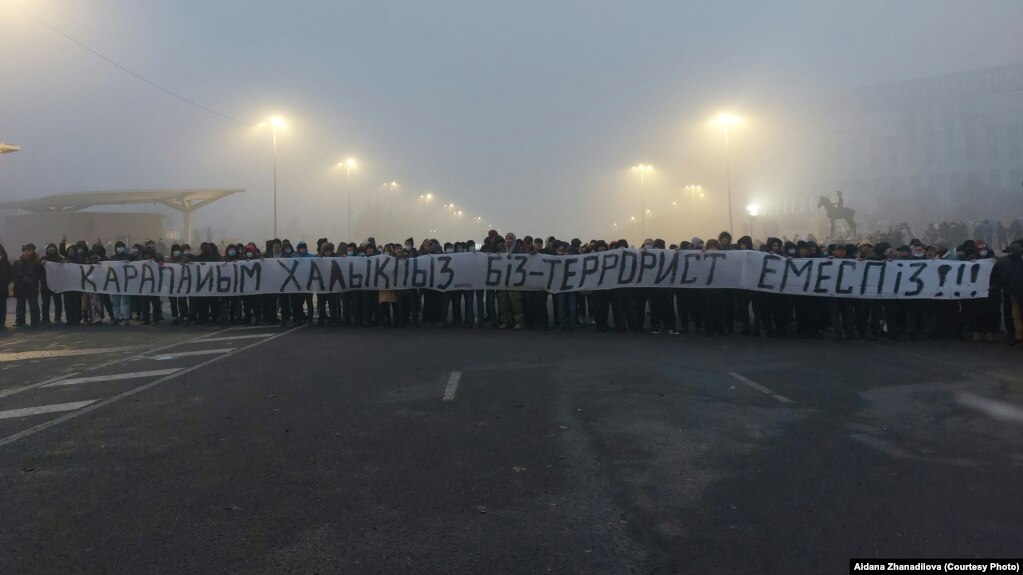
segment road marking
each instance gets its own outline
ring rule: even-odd
[[[76,372],[63,375],[56,378],[52,378],[39,382],[3,391],[0,391],[0,398],[6,397],[12,395],[25,391],[49,385],[53,382],[72,377],[81,373],[89,373],[98,371],[119,363],[134,360],[143,359],[147,356],[168,349],[181,345],[185,345],[197,340],[229,331],[225,329],[211,334],[204,334],[191,339],[179,342],[175,342],[153,348],[139,354],[125,358],[120,358],[111,360],[86,369],[80,372]]]
[[[442,398],[443,401],[454,401],[461,375],[461,371],[453,371],[450,376]]]
[[[57,357],[65,357],[111,353],[137,350],[146,346],[122,346],[120,347],[94,348],[55,350],[45,350],[18,352],[0,353],[0,362],[9,362],[33,359],[37,359]]]
[[[1006,421],[1016,423],[1023,423],[1023,408],[1017,406],[1012,404],[996,400],[985,398],[971,393],[963,392],[958,395],[956,399],[958,403],[978,409],[993,418],[1002,421]]]
[[[277,325],[267,324],[269,325],[260,325],[240,326],[234,327],[229,329],[228,331],[244,330],[263,329],[272,329],[280,327]]]
[[[735,372],[727,372],[727,374],[752,388],[772,397],[782,403],[793,403],[793,401],[782,395],[778,394],[750,379]]]
[[[134,395],[168,381],[258,346],[277,338],[285,336],[306,326],[299,326],[278,334],[270,338],[244,346],[229,354],[221,355],[187,368],[182,369],[174,373],[142,385],[112,397],[97,402],[78,410],[66,414],[11,435],[0,440],[0,447],[6,446],[26,437],[75,418]]]
[[[0,419],[19,418],[39,414],[52,413],[77,410],[100,400],[88,400],[83,401],[67,403],[46,405],[26,408],[16,409],[4,411],[0,411]]]
[[[183,352],[176,352],[168,354],[155,356],[151,356],[146,359],[151,359],[159,361],[163,361],[175,359],[182,357],[187,357],[207,355],[214,355],[224,353],[229,353],[235,350],[237,348],[220,348],[218,349],[202,350]]]
[[[181,368],[172,368],[168,369],[144,371],[116,374],[93,376],[58,380],[43,387],[52,387],[72,385],[86,383],[113,381],[144,378],[149,377],[155,377],[173,374],[181,370]]]
[[[227,336],[221,337],[200,339],[192,341],[188,343],[199,343],[216,342],[229,341],[241,339],[246,339],[265,338],[273,336],[273,334],[268,333],[266,334],[256,334],[232,336]]]

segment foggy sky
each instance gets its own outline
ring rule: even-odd
[[[724,150],[721,134],[706,122],[722,110],[742,115],[747,123],[732,137],[734,203],[742,207],[764,186],[779,185],[786,167],[770,160],[791,129],[800,102],[822,92],[1019,62],[1023,49],[1023,3],[1018,1],[710,2],[382,2],[319,2],[36,0],[22,4],[67,33],[149,79],[216,110],[252,123],[280,113],[289,123],[279,135],[280,222],[284,234],[339,237],[345,231],[345,177],[333,164],[352,155],[361,162],[352,179],[355,237],[384,236],[379,220],[389,209],[380,196],[383,181],[398,180],[393,240],[425,236],[427,216],[442,239],[450,235],[439,205],[453,201],[465,214],[455,235],[480,238],[486,226],[474,227],[469,218],[477,215],[501,230],[566,237],[611,237],[611,224],[640,216],[640,184],[628,167],[642,161],[656,168],[646,187],[647,207],[656,211],[647,226],[672,240],[723,230]],[[270,134],[199,110],[152,88],[73,44],[17,9],[9,0],[0,0],[0,141],[22,145],[23,151],[0,158],[0,200],[88,190],[143,188],[245,187],[248,191],[198,212],[193,222],[239,238],[268,238],[272,212]],[[687,183],[703,184],[711,197],[700,213],[669,208]],[[416,198],[429,190],[437,196],[428,214]]]

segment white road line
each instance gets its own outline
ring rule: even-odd
[[[39,414],[52,413],[76,410],[94,403],[100,400],[89,400],[83,401],[67,403],[46,405],[26,408],[16,409],[4,411],[0,411],[0,419],[19,418]]]
[[[11,435],[0,440],[0,447],[6,446],[26,437],[55,426],[146,390],[173,379],[263,344],[277,338],[282,337],[306,326],[299,326],[278,334],[270,338],[244,346],[229,354],[221,355],[187,368],[182,369],[173,374],[155,380],[101,401],[96,402],[81,409],[66,414]]]
[[[146,346],[122,346],[120,347],[94,348],[51,350],[0,353],[0,362],[9,362],[26,360],[31,359],[39,359],[57,357],[65,357],[111,353],[137,350]]]
[[[1019,424],[1023,422],[1023,408],[1017,406],[1006,402],[986,398],[967,392],[963,392],[958,395],[956,399],[958,403],[977,409],[991,417],[998,420],[1011,422]]]
[[[183,352],[176,352],[154,356],[151,356],[147,359],[151,359],[161,361],[171,360],[183,357],[187,357],[207,355],[213,355],[225,353],[229,353],[235,350],[237,348],[221,348],[217,349],[202,350]]]
[[[43,387],[52,387],[72,385],[86,383],[113,381],[144,378],[149,377],[156,377],[168,375],[178,372],[182,368],[172,368],[168,369],[156,370],[93,376],[58,380]]]
[[[450,376],[442,398],[443,401],[453,401],[455,397],[460,379],[461,375],[461,371],[453,371]]]
[[[744,376],[735,372],[727,372],[727,374],[752,388],[772,397],[782,403],[793,403],[793,401],[782,395],[778,394],[767,388]]]
[[[0,398],[6,397],[12,395],[25,391],[46,386],[53,382],[78,375],[80,373],[87,373],[94,372],[119,363],[132,360],[143,359],[147,356],[168,349],[181,345],[186,345],[193,341],[227,332],[227,329],[209,334],[204,334],[192,339],[179,342],[175,342],[153,348],[139,354],[125,358],[117,358],[97,365],[79,372],[70,373],[54,378],[16,388],[0,391]]]
[[[226,336],[222,337],[199,339],[188,342],[197,344],[200,343],[216,342],[229,341],[241,339],[245,339],[266,338],[275,335],[271,333],[264,334],[252,334],[248,335]]]
[[[261,329],[274,329],[279,328],[279,325],[270,324],[266,325],[260,325],[238,326],[229,329],[228,331],[246,330]]]

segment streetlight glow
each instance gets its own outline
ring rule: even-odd
[[[646,235],[645,223],[646,215],[649,211],[645,209],[645,176],[652,171],[653,167],[648,164],[638,164],[632,167],[632,170],[640,174],[641,182],[641,202],[642,230],[642,235]]]
[[[278,237],[277,231],[277,129],[285,127],[285,122],[281,116],[273,116],[269,120],[258,123],[260,128],[264,128],[270,126],[272,130],[273,152],[273,234],[275,238]],[[190,230],[186,230],[186,237],[190,237]]]

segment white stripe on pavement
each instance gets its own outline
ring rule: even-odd
[[[183,352],[177,352],[149,357],[148,359],[163,361],[175,359],[182,357],[187,357],[207,355],[213,355],[225,353],[229,353],[235,350],[237,348],[220,348],[218,349],[202,350]]]
[[[39,414],[52,413],[77,410],[100,400],[88,400],[83,401],[67,403],[46,405],[26,408],[16,409],[4,411],[0,411],[0,419],[19,418]]]
[[[126,391],[114,396],[87,406],[79,410],[68,413],[6,437],[0,440],[0,447],[11,444],[21,439],[70,420],[144,391],[175,378],[258,346],[277,338],[282,337],[306,326],[298,326],[287,331],[279,333],[268,339],[256,342],[240,348],[229,354],[221,355],[187,368],[182,369],[173,374],[158,379]]]
[[[132,351],[142,348],[146,346],[122,346],[120,347],[94,348],[51,350],[45,350],[18,352],[0,353],[0,362],[8,362],[57,357],[66,357]]]
[[[246,339],[265,338],[270,337],[275,334],[269,333],[264,334],[253,334],[247,335],[227,336],[221,337],[200,339],[189,342],[190,343],[201,343],[216,342],[229,341],[241,339]]]
[[[1023,424],[1023,408],[1006,402],[982,397],[968,392],[962,392],[956,398],[957,402],[963,405],[975,408],[995,419],[1019,424]]]
[[[727,372],[727,374],[754,389],[766,394],[783,403],[793,403],[793,401],[782,395],[778,394],[767,388],[744,376],[735,372]]]
[[[168,369],[144,371],[116,374],[92,376],[58,380],[43,387],[51,387],[72,385],[86,383],[113,381],[163,376],[172,374],[181,370],[181,368],[172,368]]]
[[[457,390],[461,375],[461,371],[453,371],[450,376],[442,398],[445,401],[450,401],[454,400]]]
[[[279,324],[269,324],[265,325],[260,325],[238,326],[228,329],[228,331],[246,330],[261,329],[274,329],[279,328]]]

